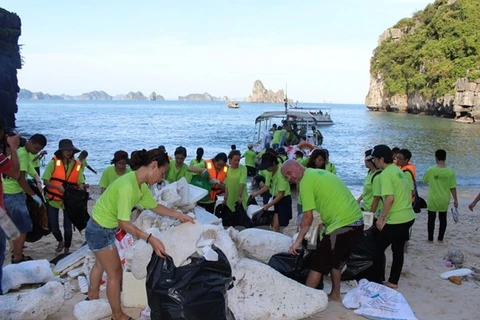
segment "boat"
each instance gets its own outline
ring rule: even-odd
[[[240,103],[237,101],[229,101],[227,105],[228,108],[233,108],[235,109],[240,108]]]
[[[265,141],[270,133],[273,124],[281,125],[285,119],[291,127],[293,129],[300,134],[301,130],[304,130],[302,135],[306,139],[301,139],[299,144],[300,148],[306,147],[312,150],[313,149],[321,146],[321,141],[313,132],[312,127],[318,127],[332,125],[334,124],[330,116],[331,112],[331,108],[311,107],[300,107],[297,106],[288,108],[283,111],[267,111],[258,116],[255,120],[255,131],[253,141],[255,149],[259,151],[265,147]]]

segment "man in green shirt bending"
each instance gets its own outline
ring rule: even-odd
[[[341,269],[345,265],[352,247],[361,237],[363,230],[363,217],[360,207],[349,190],[339,177],[325,170],[309,168],[307,169],[293,159],[285,162],[282,167],[281,174],[291,182],[299,185],[300,195],[302,202],[303,217],[299,234],[296,241],[288,250],[295,255],[312,223],[314,210],[319,213],[326,232],[317,245],[316,249],[309,257],[307,263],[310,270],[307,278],[306,286],[317,288],[323,273],[331,272],[332,286],[328,299],[341,301],[340,290]]]

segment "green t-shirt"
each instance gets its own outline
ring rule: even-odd
[[[28,152],[25,148],[26,147],[22,147],[17,150],[17,154],[18,158],[20,171],[25,172],[25,175],[29,175],[33,177],[37,174],[35,171]],[[14,194],[23,193],[23,190],[17,180],[13,178],[9,177],[3,177],[3,188],[4,194]]]
[[[253,150],[247,150],[244,154],[245,160],[245,164],[246,166],[255,167],[255,159],[257,155]]]
[[[202,159],[199,161],[198,162],[196,158],[192,159],[190,162],[190,166],[197,166],[198,164],[205,163],[204,159]]]
[[[34,168],[40,167],[41,163],[41,161],[42,160],[38,159],[34,161],[32,160],[34,159],[39,155],[37,154],[28,153],[30,160]]]
[[[55,169],[54,160],[52,159],[47,165],[44,172],[42,176],[42,180],[46,181],[50,181],[50,179]],[[49,205],[50,205],[55,208],[62,209],[63,209],[63,202],[59,201],[49,200],[47,200]],[[75,160],[70,160],[67,165],[66,168],[66,177],[68,177],[73,169],[75,164]],[[79,174],[77,183],[79,184],[83,184],[85,182],[83,174]]]
[[[325,170],[319,169],[307,168],[299,184],[299,189],[302,202],[302,208],[303,212],[311,210],[316,210],[320,215],[322,221],[326,228],[326,234],[330,234],[334,231],[342,227],[347,226],[363,218],[361,209],[356,200],[347,187],[339,177]]]
[[[157,203],[152,194],[146,182],[139,186],[135,172],[129,172],[118,179],[108,187],[104,193],[100,197],[95,204],[93,208],[92,215],[93,219],[101,226],[105,228],[114,228],[118,227],[118,220],[126,221],[130,221],[130,214],[133,207],[138,204],[145,209],[151,209],[156,207]]]
[[[179,180],[183,177],[185,177],[189,182],[191,179],[191,175],[189,175],[187,171],[188,167],[184,162],[180,169],[177,169],[175,160],[173,158],[169,163],[169,167],[165,175],[165,180],[166,180],[171,183]]]
[[[378,178],[380,181],[380,192],[385,204],[385,197],[389,195],[394,195],[394,201],[392,206],[387,214],[387,224],[399,224],[408,222],[416,218],[412,206],[412,202],[411,202],[413,186],[403,171],[394,164],[389,164],[382,172]]]
[[[275,173],[271,173],[272,175],[271,179],[270,194],[274,197],[278,196],[279,192],[284,191],[284,197],[289,195],[291,194],[290,185],[286,178],[281,174],[281,171],[279,166],[277,170]]]
[[[273,133],[273,137],[271,143],[274,144],[279,144],[281,140],[282,134],[283,134],[282,130],[277,130]]]
[[[272,173],[265,169],[266,170],[259,170],[258,174],[264,177],[265,179],[265,185],[270,188],[271,187]]]
[[[106,189],[108,186],[112,184],[115,180],[124,175],[132,171],[130,168],[126,168],[126,172],[122,175],[119,175],[115,170],[115,166],[113,165],[108,167],[104,170],[100,179],[99,186]]]
[[[325,170],[330,172],[334,174],[338,173],[337,172],[335,165],[332,163],[330,162],[325,165]]]
[[[456,177],[455,173],[452,168],[447,167],[443,167],[433,166],[428,168],[425,174],[422,179],[422,182],[428,184],[427,199],[427,210],[437,212],[447,212],[450,201],[450,195],[451,189],[456,188]]]
[[[242,203],[245,210],[246,208],[248,199],[247,184],[247,170],[245,166],[240,164],[238,168],[234,169],[231,166],[228,170],[228,174],[224,182],[228,190],[228,194],[227,205],[232,212],[236,210],[235,209],[236,203],[239,197],[240,184],[243,184]]]
[[[381,171],[378,173],[377,173],[373,179],[372,190],[373,197],[381,197],[381,192],[380,181],[379,176],[381,175]],[[379,216],[383,207],[383,199],[381,198],[377,206],[377,210],[375,213],[376,216]],[[372,198],[372,202],[373,204],[373,200]]]
[[[363,207],[364,211],[370,212],[370,210],[373,200],[374,196],[373,195],[373,187],[371,179],[372,179],[372,172],[369,170],[365,178],[364,179],[362,197],[363,195]]]

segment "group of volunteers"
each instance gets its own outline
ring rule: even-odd
[[[414,166],[410,161],[412,155],[407,149],[393,150],[385,145],[378,145],[365,152],[365,165],[368,170],[362,194],[357,200],[336,173],[335,165],[330,162],[328,149],[313,149],[308,158],[301,149],[289,160],[283,144],[280,140],[257,154],[250,143],[243,155],[233,144],[228,154],[221,152],[210,158],[204,158],[204,149],[198,148],[194,159],[186,165],[187,149],[179,145],[170,157],[163,146],[149,150],[137,150],[129,153],[120,149],[114,153],[110,166],[104,169],[100,179],[101,196],[95,203],[85,231],[85,240],[97,259],[90,275],[88,300],[99,298],[99,288],[103,272],[107,273],[107,297],[115,319],[130,319],[122,310],[120,300],[122,269],[115,242],[117,227],[150,244],[158,256],[165,257],[168,253],[161,240],[130,223],[132,208],[150,209],[157,214],[176,218],[183,222],[196,223],[191,217],[157,203],[149,187],[160,183],[172,183],[183,178],[192,183],[196,180],[208,180],[208,195],[197,203],[213,214],[218,197],[222,195],[226,206],[234,213],[240,208],[245,210],[249,198],[263,197],[263,210],[273,212],[271,226],[277,233],[288,225],[293,216],[292,195],[298,194],[299,235],[289,251],[295,255],[312,223],[314,214],[319,214],[323,225],[318,245],[307,261],[309,272],[306,285],[317,288],[324,273],[330,273],[333,281],[329,299],[340,300],[340,277],[352,247],[362,235],[364,226],[362,210],[376,213],[374,228],[378,229],[373,267],[376,282],[383,282],[385,277],[385,250],[391,245],[393,258],[390,275],[385,285],[397,289],[403,265],[405,244],[408,240],[415,217],[414,206],[419,199],[416,189],[417,174]],[[62,201],[66,184],[82,189],[88,188],[84,173],[85,168],[95,172],[86,161],[88,154],[75,147],[71,139],[63,139],[58,142],[58,148],[40,177],[38,161],[45,156],[46,137],[41,134],[32,135],[21,147],[18,135],[6,136],[0,129],[0,141],[5,141],[5,147],[0,154],[0,171],[3,175],[0,202],[22,235],[10,243],[12,264],[33,259],[23,254],[26,234],[33,229],[25,197],[29,197],[40,207],[46,202],[50,231],[58,242],[56,252],[68,253],[72,243],[72,226]],[[427,199],[428,221],[428,240],[432,242],[437,211],[440,220],[439,241],[443,240],[446,227],[446,216],[451,194],[457,207],[455,172],[446,166],[446,152],[438,149],[435,154],[436,165],[429,168],[421,180],[429,185]],[[6,238],[0,227],[0,264],[5,260]],[[63,236],[59,226],[59,211],[63,212]],[[256,187],[249,192],[247,188],[248,176]],[[473,208],[480,199],[480,194],[468,208]],[[29,182],[27,176],[32,177],[34,182]],[[296,193],[292,194],[292,187],[296,187]]]

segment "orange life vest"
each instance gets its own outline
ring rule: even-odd
[[[64,182],[72,185],[77,186],[79,177],[82,167],[82,162],[72,159],[75,163],[68,177],[65,168],[63,160],[53,156],[54,166],[54,170],[49,181],[52,185],[63,186]],[[63,193],[58,190],[59,189],[45,187],[46,196],[49,200],[58,201],[62,201],[63,197]]]
[[[214,179],[218,180],[223,183],[227,175],[228,170],[228,166],[226,164],[218,173],[217,171],[214,164],[213,160],[210,159],[205,161],[206,168],[208,173],[209,173],[210,179]],[[216,196],[221,193],[223,192],[223,191],[218,184],[213,184],[210,191],[209,196],[210,200],[215,200]]]

